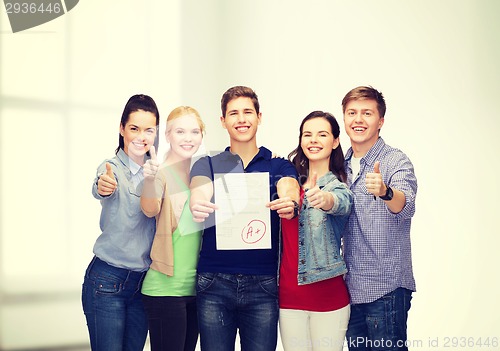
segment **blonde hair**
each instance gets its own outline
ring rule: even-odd
[[[190,114],[194,115],[197,120],[198,123],[201,131],[203,134],[205,131],[205,125],[200,116],[200,115],[196,109],[192,107],[188,106],[179,106],[171,111],[167,118],[167,133],[169,132],[168,123],[176,119]]]

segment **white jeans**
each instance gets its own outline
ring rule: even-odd
[[[316,351],[321,350],[338,351],[342,351],[350,314],[350,305],[341,309],[329,312],[313,312],[301,310],[285,309],[280,309],[279,321],[279,325],[281,340],[285,351]]]

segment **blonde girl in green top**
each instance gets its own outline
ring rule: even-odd
[[[189,206],[189,175],[192,158],[201,145],[205,127],[198,112],[193,107],[181,106],[174,109],[167,118],[166,139],[170,146],[164,161],[161,165],[157,162],[154,150],[151,158],[144,167],[144,185],[141,201],[142,210],[149,217],[156,217],[156,231],[151,252],[152,263],[147,273],[142,286],[143,302],[148,317],[151,351],[180,351],[195,350],[198,336],[195,289],[196,270],[201,238],[201,226],[193,221]]]

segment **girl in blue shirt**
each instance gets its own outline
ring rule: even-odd
[[[143,165],[149,160],[149,151],[158,146],[157,129],[159,122],[159,113],[155,102],[151,97],[144,95],[133,95],[125,105],[120,124],[119,144],[114,158],[106,160],[100,165],[93,185],[92,194],[101,202],[102,210],[100,220],[101,235],[98,237],[93,249],[94,255],[86,271],[82,291],[82,303],[90,336],[91,350],[96,351],[142,351],[146,340],[148,326],[140,292],[144,276],[151,262],[149,255],[155,228],[155,219],[146,217],[141,210],[140,199],[143,177]]]

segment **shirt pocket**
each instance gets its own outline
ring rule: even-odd
[[[130,215],[136,215],[143,212],[142,211],[140,202],[141,192],[136,190],[133,185],[129,185],[128,188],[128,204],[127,208]]]
[[[308,220],[309,224],[313,230],[325,226],[326,219],[326,215],[323,214],[318,212],[322,210],[320,210],[310,207],[306,209],[306,213]]]

